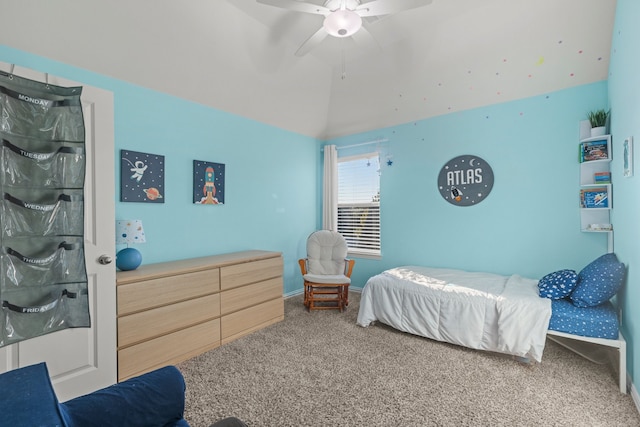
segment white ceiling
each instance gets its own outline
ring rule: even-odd
[[[248,0],[56,0],[0,0],[0,40],[6,45],[306,135],[324,139],[418,120],[438,115],[538,95],[607,78],[616,0],[434,0],[431,5],[375,20],[368,26],[377,43],[356,44],[352,39],[326,38],[320,46],[304,57],[293,56],[298,47],[322,25],[322,16],[287,11]],[[320,5],[322,0],[309,0]]]

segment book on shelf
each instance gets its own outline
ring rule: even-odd
[[[612,224],[607,223],[603,223],[605,224],[589,224],[586,228],[587,231],[613,231]]]
[[[584,142],[580,143],[580,162],[586,162],[596,160],[601,160],[608,159],[609,157],[607,140],[605,139],[603,140],[592,141]]]
[[[580,202],[582,208],[609,208],[608,189],[605,187],[592,188],[582,189],[580,193]]]
[[[607,184],[611,183],[611,173],[609,172],[598,172],[594,173],[594,182],[597,184]]]

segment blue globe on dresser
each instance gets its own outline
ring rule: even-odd
[[[123,271],[127,271],[134,270],[139,267],[142,261],[142,256],[140,252],[136,249],[132,248],[125,248],[118,252],[116,256],[116,264],[117,268]]]

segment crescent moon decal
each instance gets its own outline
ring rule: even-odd
[[[476,158],[472,158],[469,162],[469,165],[473,167],[474,167],[474,161],[476,161]]]

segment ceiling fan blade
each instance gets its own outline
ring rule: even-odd
[[[323,6],[313,4],[295,0],[255,0],[259,3],[295,11],[307,13],[323,15],[325,16],[332,12],[331,10]]]
[[[363,21],[363,24],[359,31],[358,31],[351,36],[358,45],[365,46],[374,46],[378,50],[382,50],[381,46],[376,39],[371,33],[369,29],[369,25]]]
[[[328,34],[324,28],[325,27],[321,27],[318,31],[309,37],[300,47],[295,53],[295,55],[300,57],[303,56],[317,46],[326,38]]]
[[[369,2],[360,4],[355,10],[355,12],[362,17],[385,15],[396,13],[406,10],[417,8],[431,4],[433,0],[375,0]]]

